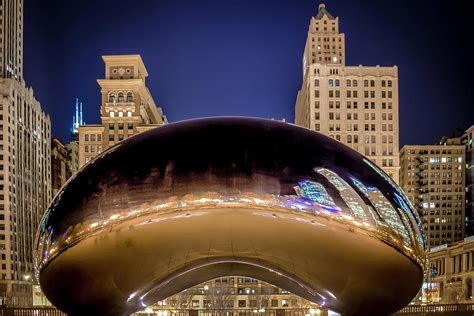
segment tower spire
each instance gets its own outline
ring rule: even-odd
[[[83,117],[82,102],[80,102],[80,106],[79,119],[78,126],[83,125]]]

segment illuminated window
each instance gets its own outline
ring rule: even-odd
[[[130,111],[128,111],[127,114],[128,117],[131,117],[132,116],[132,112]]]
[[[123,112],[121,111],[118,112],[119,116],[119,117],[123,117]]]
[[[108,113],[110,114],[110,117],[115,117],[115,113],[113,112]]]

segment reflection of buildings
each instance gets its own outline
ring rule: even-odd
[[[308,301],[279,288],[264,282],[254,279],[246,277],[225,277],[208,281],[184,291],[165,300],[151,307],[150,309],[161,311],[175,312],[179,313],[194,310],[197,315],[207,315],[242,316],[258,315],[273,316],[286,315],[290,313],[295,316],[303,316],[308,314],[315,315],[327,315],[324,310],[319,310],[317,305],[313,304]]]
[[[32,302],[33,246],[35,234],[41,217],[50,201],[51,191],[51,162],[50,158],[51,128],[50,117],[42,111],[40,103],[35,99],[32,89],[27,87],[23,78],[23,15],[24,9],[22,0],[12,0],[8,1],[0,1],[0,253],[1,257],[0,305],[19,306],[29,306]]]
[[[425,233],[428,248],[461,240],[464,236],[465,192],[465,146],[461,145],[459,138],[444,139],[443,145],[407,145],[402,148],[400,154],[401,165],[400,180],[401,186],[421,216]]]
[[[297,96],[295,112],[295,123],[330,136],[363,154],[376,164],[380,166],[398,183],[399,164],[398,147],[398,70],[397,66],[389,67],[382,67],[346,66],[344,33],[339,33],[339,20],[328,12],[322,3],[317,14],[311,18],[303,59],[303,81],[302,86]]]
[[[145,83],[148,74],[140,55],[123,55],[119,56],[102,56],[105,63],[105,79],[99,79],[98,82],[101,88],[101,124],[93,125],[83,125],[79,127],[79,166],[83,165],[93,158],[99,153],[122,140],[133,135],[165,124],[167,120],[161,108],[157,107]]]
[[[474,278],[474,239],[470,237],[449,246],[445,245],[433,247],[428,254],[430,261],[430,273],[429,286],[425,286],[427,294],[427,302],[436,303],[472,303],[474,295],[472,285]]]
[[[322,168],[317,171],[326,178],[338,190],[341,197],[346,204],[352,212],[353,215],[364,222],[373,223],[374,216],[367,217],[367,214],[371,214],[371,210],[369,210],[367,206],[361,198],[349,184],[339,176],[335,173],[325,168]]]
[[[298,196],[314,201],[322,205],[330,207],[337,207],[333,199],[328,193],[323,185],[319,183],[307,180],[299,182],[299,185],[294,188]]]

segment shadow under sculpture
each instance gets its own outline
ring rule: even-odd
[[[97,156],[79,171],[60,191],[45,214],[37,236],[35,259],[37,275],[44,293],[55,306],[72,315],[126,315],[211,278],[240,275],[256,278],[280,287],[318,304],[347,315],[385,315],[402,308],[415,296],[421,286],[423,275],[424,242],[420,230],[420,219],[399,187],[378,167],[358,153],[334,140],[315,132],[286,123],[261,119],[224,117],[198,119],[169,124],[127,139]]]

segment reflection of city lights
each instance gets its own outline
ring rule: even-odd
[[[128,297],[127,302],[134,298],[136,296],[136,292],[133,293]]]
[[[110,216],[110,220],[114,220],[119,218],[121,216],[117,214],[113,214],[115,215]]]

